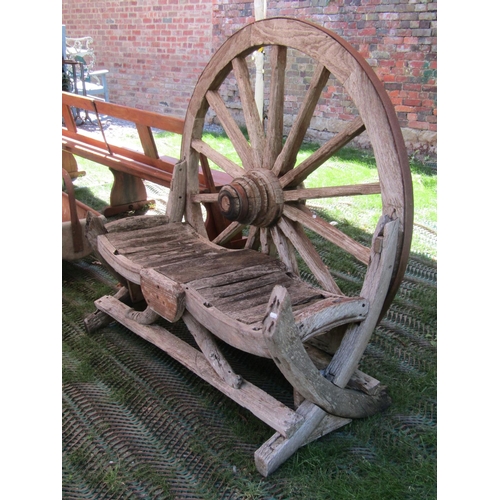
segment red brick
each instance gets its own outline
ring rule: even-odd
[[[253,19],[253,3],[249,1],[175,0],[153,0],[100,2],[98,9],[91,0],[67,0],[63,5],[63,20],[66,24],[68,36],[89,34],[94,37],[94,45],[99,66],[111,69],[108,77],[112,101],[183,117],[193,88],[212,51],[221,45],[230,34]],[[376,70],[397,110],[402,125],[416,128],[434,130],[437,112],[435,101],[436,92],[435,79],[423,79],[423,71],[437,68],[436,43],[436,5],[422,0],[401,1],[364,0],[358,5],[348,5],[344,2],[319,2],[268,0],[268,16],[285,15],[312,20],[346,38]],[[352,102],[336,87],[328,90],[329,98],[321,103],[321,116],[328,117],[333,115],[351,117]],[[298,93],[304,88],[300,71],[290,76],[286,86]],[[160,102],[169,101],[168,107]],[[142,96],[140,87],[145,89]]]

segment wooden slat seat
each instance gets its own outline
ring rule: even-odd
[[[326,327],[364,318],[368,309],[366,302],[359,298],[352,298],[336,295],[311,286],[287,271],[286,266],[278,259],[250,249],[231,250],[218,246],[201,236],[187,223],[168,223],[163,216],[147,217],[148,224],[144,224],[144,217],[135,224],[134,218],[119,220],[106,224],[107,233],[97,238],[99,252],[116,271],[132,282],[143,285],[146,279],[150,289],[159,287],[158,283],[166,284],[164,293],[174,301],[183,301],[193,316],[210,330],[221,323],[227,325],[230,332],[223,339],[234,346],[259,355],[269,356],[261,338],[262,322],[266,314],[269,299],[275,286],[279,284],[288,290],[299,328],[307,338]],[[182,307],[177,303],[169,307],[182,312]],[[183,291],[174,294],[174,289]]]

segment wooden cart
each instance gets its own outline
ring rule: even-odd
[[[374,414],[389,405],[388,394],[378,381],[358,370],[358,365],[376,325],[394,298],[406,267],[411,241],[413,210],[411,178],[403,139],[393,106],[371,67],[346,41],[330,31],[307,22],[284,18],[273,18],[251,23],[229,38],[210,60],[196,85],[186,114],[180,162],[175,167],[166,216],[132,217],[104,224],[98,219],[90,219],[88,237],[97,255],[125,285],[115,297],[105,296],[96,301],[97,311],[85,319],[89,332],[114,319],[163,350],[269,425],[277,432],[254,453],[257,469],[266,477],[301,446],[351,421]],[[381,195],[382,209],[370,246],[363,245],[317,215],[308,205],[317,198],[376,194]],[[366,130],[374,150],[379,183],[308,188],[308,179],[334,154]],[[306,159],[296,159],[322,91],[331,74],[342,85],[360,114]],[[234,372],[220,349],[220,341],[246,352],[272,359],[294,389],[296,408],[291,409]],[[367,268],[360,296],[346,296],[309,237],[311,232],[344,250]],[[284,141],[283,123],[288,55],[293,49],[314,60],[316,67],[296,119]],[[263,47],[270,61],[270,91],[265,128],[258,116],[246,57]],[[241,161],[241,165],[215,149],[203,138],[208,110],[217,115]],[[224,170],[233,180],[215,193],[200,193],[198,170],[200,153]],[[244,136],[218,90],[232,78],[237,83],[249,139]],[[208,239],[202,205],[215,204],[230,223],[216,237]],[[171,323],[184,321],[200,349],[195,349],[156,323],[160,317]],[[298,260],[304,263],[317,283],[314,287],[300,278]],[[225,248],[238,235],[244,235],[242,249]]]

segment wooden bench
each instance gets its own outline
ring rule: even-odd
[[[141,213],[149,206],[144,180],[170,188],[175,165],[178,159],[160,154],[152,130],[156,129],[182,135],[184,124],[183,119],[102,101],[97,99],[77,95],[62,91],[62,116],[63,120],[62,135],[63,168],[74,178],[80,175],[75,155],[108,166],[113,174],[114,180],[110,195],[110,206],[103,211],[106,217],[129,211]],[[135,126],[141,143],[142,151],[116,144],[108,137],[100,122],[103,116],[124,120]],[[199,172],[201,192],[208,193],[215,193],[232,179],[226,173],[210,169],[206,157],[201,154]],[[101,139],[77,126],[72,108],[80,109],[95,115],[95,122],[100,125]],[[207,207],[207,230],[216,236],[227,224],[222,219],[218,210],[214,210],[214,205],[210,203]]]
[[[114,296],[103,296],[95,302],[96,311],[83,320],[90,333],[114,320],[164,351],[274,429],[276,433],[255,452],[255,466],[266,477],[300,447],[358,418],[365,418],[385,409],[391,401],[382,383],[357,369],[375,328],[392,301],[403,276],[409,254],[413,221],[411,173],[397,116],[385,90],[368,63],[345,40],[323,28],[298,19],[276,18],[252,22],[227,40],[212,57],[200,76],[186,111],[180,160],[175,166],[165,217],[130,217],[105,223],[89,215],[86,236],[97,257],[123,285]],[[324,87],[331,76],[343,84],[359,113],[343,129],[303,159],[298,156]],[[380,194],[381,208],[367,200],[366,209],[381,212],[368,247],[314,210],[316,198]],[[328,159],[366,130],[374,150],[379,182],[339,186],[329,175]],[[271,359],[293,389],[294,410],[233,370],[223,344],[250,354]],[[317,62],[297,116],[289,132],[285,135],[283,118],[287,96],[288,51],[299,51]],[[268,121],[263,124],[255,101],[247,55],[263,47],[270,59]],[[209,107],[216,114],[242,164],[213,149],[203,133]],[[233,178],[217,192],[216,183],[200,182],[199,156],[203,153]],[[249,139],[241,130],[218,89],[236,80]],[[231,224],[214,238],[207,234],[202,206],[212,203]],[[352,266],[365,265],[364,280],[356,296],[337,277],[348,277]],[[170,332],[170,324],[183,320],[197,347]],[[244,247],[237,249],[224,247],[237,231],[244,235]],[[315,187],[314,176],[326,177],[320,188]],[[201,169],[207,180],[212,178],[210,170]],[[335,271],[324,260],[335,263]]]

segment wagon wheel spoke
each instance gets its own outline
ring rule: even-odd
[[[328,267],[324,263],[316,249],[305,233],[303,227],[292,220],[288,220],[287,217],[283,217],[277,224],[300,255],[315,277],[320,285],[326,290],[338,294],[343,294],[341,290],[333,278]]]
[[[250,140],[251,147],[254,157],[254,165],[262,166],[262,157],[265,143],[264,130],[258,111],[250,81],[250,76],[247,64],[245,58],[241,57],[236,57],[232,62],[233,69],[237,82],[244,116]]]
[[[286,204],[283,213],[287,218],[304,226],[330,242],[354,256],[359,261],[367,265],[369,261],[370,249],[361,244],[338,229],[330,224],[325,220],[312,212],[307,207],[301,206],[298,208],[290,204]]]
[[[290,202],[302,200],[307,200],[325,198],[330,198],[348,196],[379,194],[381,193],[380,182],[375,182],[373,183],[368,183],[349,185],[299,189],[284,191],[284,198],[285,202]]]
[[[244,136],[233,117],[231,115],[219,93],[215,91],[209,90],[206,94],[207,101],[215,112],[242,162],[245,170],[249,170],[257,167],[252,150],[252,148]]]
[[[260,241],[260,233],[259,229],[255,226],[250,226],[248,233],[247,239],[245,244],[245,248],[250,249],[258,249]]]
[[[239,177],[243,172],[241,167],[229,159],[225,156],[214,149],[207,143],[200,139],[196,139],[192,141],[192,147],[198,152],[204,155],[216,165],[223,169],[227,173],[234,178]]]
[[[288,187],[293,187],[297,186],[301,183],[313,172],[338,151],[365,130],[365,126],[360,117],[353,120],[338,134],[328,141],[306,159],[294,168],[288,171],[280,177],[280,183],[283,188]]]
[[[317,103],[321,95],[322,91],[328,80],[330,73],[322,64],[317,64],[316,68],[303,102],[296,118],[293,124],[284,146],[273,167],[273,171],[276,175],[280,175],[292,169],[295,163],[297,154],[301,147]]]
[[[260,229],[260,248],[261,252],[265,254],[270,255],[273,253],[273,242],[268,228],[264,227]]]
[[[223,245],[227,243],[235,236],[240,232],[243,226],[237,222],[233,222],[227,226],[222,232],[217,235],[213,242],[217,244]]]
[[[271,70],[271,76],[269,88],[269,103],[267,115],[267,125],[265,151],[263,159],[263,168],[271,169],[282,149],[283,137],[284,93],[285,95],[285,73],[287,57],[287,48],[280,45],[276,45],[271,48],[270,62]]]
[[[300,272],[297,261],[294,251],[294,247],[289,237],[288,239],[280,228],[280,223],[270,228],[272,238],[278,254],[281,260],[286,266],[287,270],[298,276]]]

